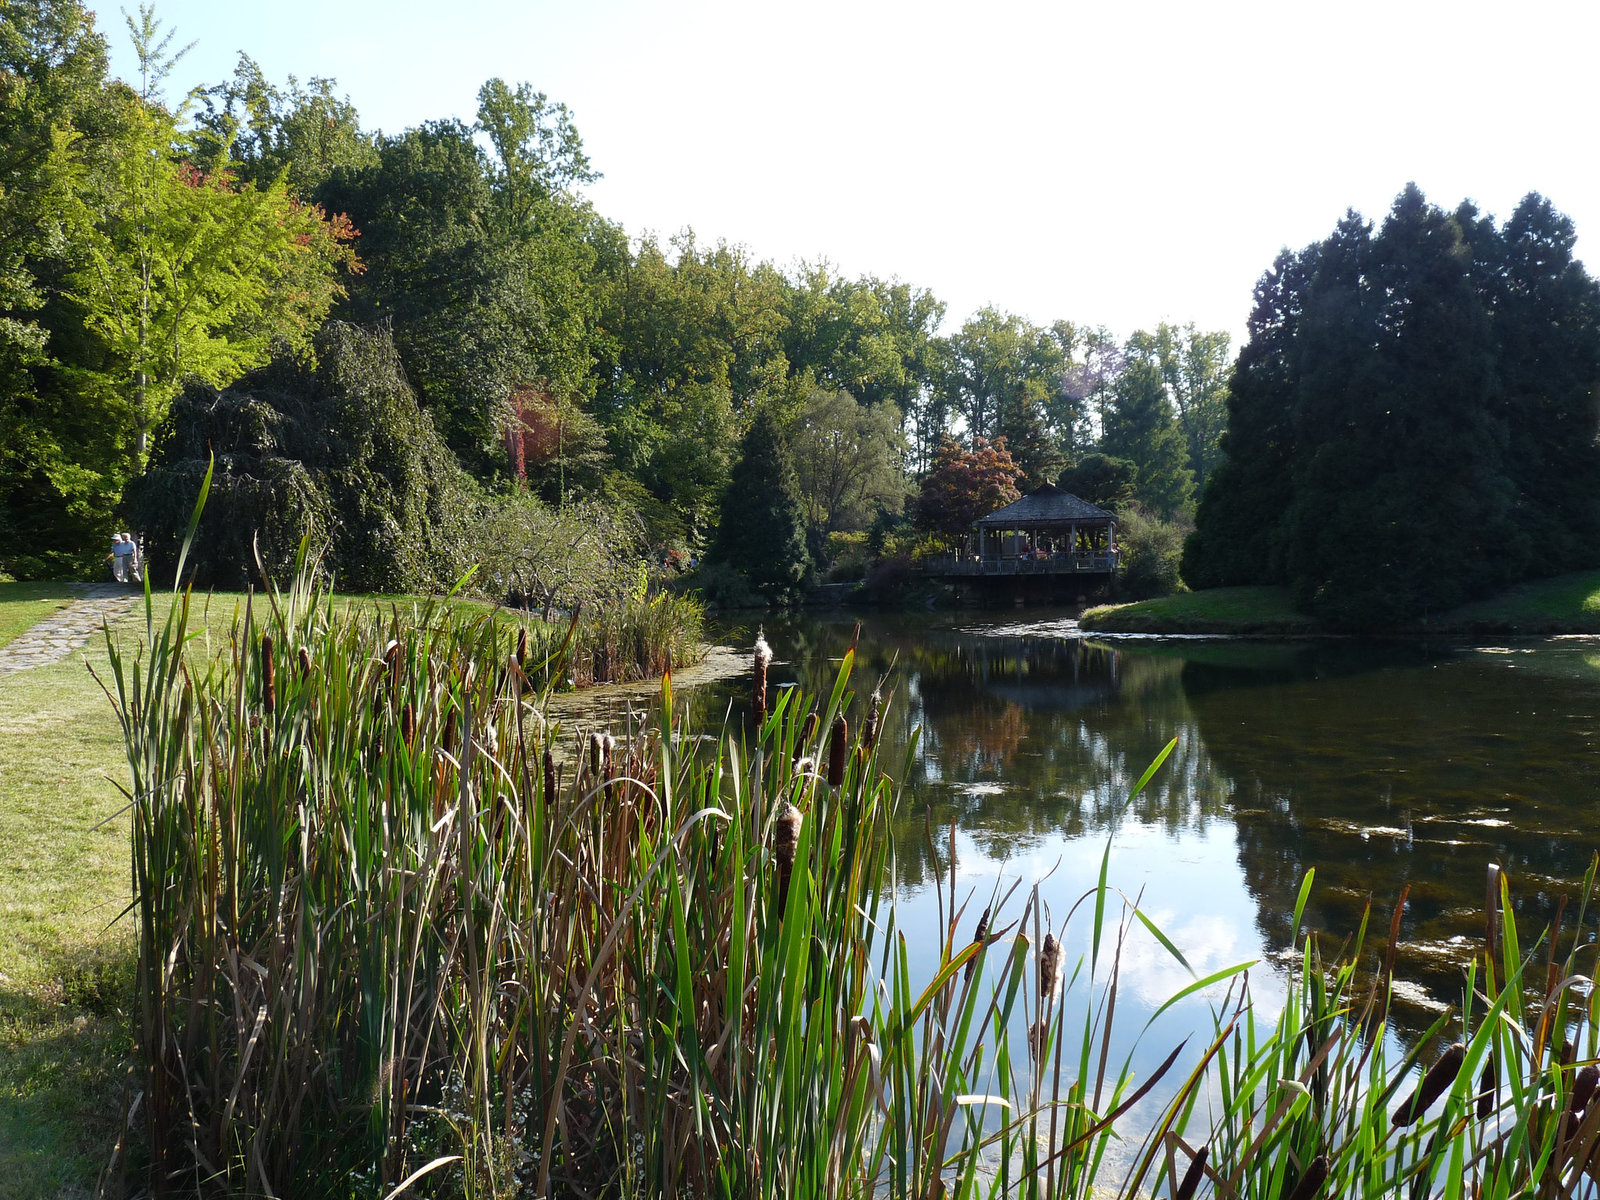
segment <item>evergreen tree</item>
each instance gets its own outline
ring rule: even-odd
[[[1132,461],[1137,469],[1133,490],[1135,499],[1166,518],[1187,509],[1193,494],[1193,475],[1187,464],[1189,451],[1168,400],[1158,365],[1144,356],[1131,356],[1113,389],[1110,404],[1105,414],[1100,449],[1105,455]]]
[[[725,563],[741,573],[774,606],[796,602],[809,567],[802,508],[788,451],[779,424],[768,407],[759,408],[740,445],[740,455],[722,500],[720,523],[707,561]]]
[[[1282,519],[1293,495],[1290,465],[1295,445],[1294,424],[1299,371],[1295,345],[1302,315],[1301,306],[1317,256],[1315,247],[1301,253],[1282,252],[1256,286],[1247,340],[1230,378],[1227,425],[1221,440],[1221,460],[1209,477],[1196,511],[1196,528],[1185,546],[1182,571],[1185,581],[1194,588],[1284,582]]]
[[[1571,258],[1572,225],[1538,196],[1528,197],[1500,230],[1469,205],[1445,214],[1411,185],[1397,199],[1379,230],[1350,213],[1325,241],[1297,255],[1284,255],[1257,289],[1257,308],[1233,380],[1223,460],[1208,484],[1183,564],[1190,585],[1288,582],[1302,605],[1339,625],[1379,627],[1424,618],[1534,571],[1549,573],[1591,565],[1600,531],[1600,453],[1592,394],[1600,369],[1600,289]]]

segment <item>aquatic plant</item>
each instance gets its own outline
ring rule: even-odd
[[[192,639],[187,595],[158,623],[147,597],[146,641],[133,652],[111,645],[111,688],[128,746],[138,970],[139,1111],[154,1193],[340,1196],[654,1195],[788,1197],[1207,1195],[1247,1198],[1564,1195],[1595,1172],[1597,1019],[1585,967],[1594,945],[1588,912],[1526,950],[1519,943],[1506,877],[1492,874],[1485,947],[1455,1010],[1407,1052],[1385,1037],[1394,938],[1377,980],[1359,970],[1365,928],[1326,962],[1317,938],[1298,931],[1310,878],[1294,915],[1299,956],[1274,1019],[1260,1018],[1244,963],[1192,980],[1145,1023],[1192,995],[1216,995],[1215,1027],[1140,1078],[1131,1051],[1113,1056],[1123,952],[1133,936],[1148,936],[1185,968],[1182,951],[1108,881],[1109,854],[1060,925],[1020,880],[990,896],[973,927],[949,848],[934,929],[901,927],[890,820],[908,762],[886,764],[869,738],[891,699],[873,702],[850,745],[852,651],[825,696],[778,688],[763,720],[699,751],[665,676],[656,725],[624,742],[597,730],[577,753],[542,711],[572,637],[522,640],[488,614],[436,604],[350,611],[314,589],[307,571],[287,592],[252,597],[215,655]],[[1086,922],[1088,952],[1068,962],[1065,929]],[[938,948],[917,979],[912,944]]]

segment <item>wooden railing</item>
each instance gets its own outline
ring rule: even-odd
[[[1070,575],[1080,573],[1109,573],[1115,569],[1118,559],[1117,552],[1049,555],[1041,558],[1033,555],[988,557],[980,558],[970,555],[945,555],[923,560],[922,569],[926,574],[951,576]]]

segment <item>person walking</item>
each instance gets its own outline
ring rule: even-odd
[[[123,535],[119,533],[113,533],[111,551],[106,557],[111,564],[112,577],[115,582],[125,583],[128,560],[123,541]]]

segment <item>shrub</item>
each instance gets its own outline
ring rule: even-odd
[[[1162,519],[1135,502],[1131,502],[1118,515],[1117,539],[1120,552],[1120,583],[1128,598],[1137,599],[1171,594],[1183,588],[1180,566],[1186,529],[1180,521]]]

